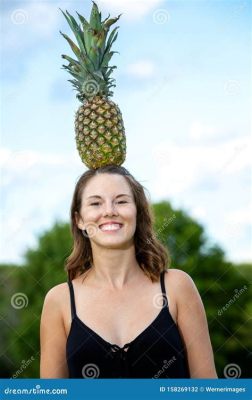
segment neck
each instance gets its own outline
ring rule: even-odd
[[[115,249],[99,248],[96,252],[93,248],[93,265],[90,271],[90,276],[92,280],[102,288],[113,289],[121,289],[130,283],[143,274],[143,272],[140,267],[136,259],[135,252],[135,246],[133,245],[128,248],[123,250],[121,249]]]

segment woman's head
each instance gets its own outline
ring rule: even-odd
[[[75,211],[75,220],[79,229],[83,230],[90,240],[93,253],[97,247],[114,248],[124,249],[134,245],[134,235],[136,227],[136,207],[133,193],[130,186],[123,175],[112,173],[98,173],[89,179],[82,191],[81,207],[79,211]]]
[[[119,248],[124,249],[134,245],[136,258],[140,266],[152,280],[157,280],[161,270],[167,268],[168,258],[167,250],[158,242],[153,231],[153,217],[143,187],[124,167],[112,166],[108,166],[93,170],[89,170],[80,177],[76,185],[71,206],[71,230],[73,235],[74,245],[73,250],[67,261],[66,268],[71,279],[92,266],[92,250],[96,245],[112,249]]]

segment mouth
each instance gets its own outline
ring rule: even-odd
[[[99,229],[104,232],[114,232],[118,231],[122,228],[123,224],[117,223],[114,223],[110,224],[103,224],[99,226]]]

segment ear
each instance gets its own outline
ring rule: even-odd
[[[76,210],[74,214],[75,216],[75,222],[79,229],[83,230],[84,228],[85,230],[85,227],[82,219]]]

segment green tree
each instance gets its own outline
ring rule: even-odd
[[[14,340],[15,336],[15,327],[21,322],[13,312],[13,308],[11,304],[11,297],[14,292],[15,294],[16,283],[16,279],[18,272],[19,267],[15,265],[11,264],[2,264],[0,267],[0,332],[0,376],[7,378],[11,375],[12,372],[15,368],[15,364],[9,353],[9,347],[11,343],[10,337]]]
[[[24,378],[29,377],[39,377],[39,364],[40,348],[39,337],[40,319],[44,298],[49,289],[58,284],[66,281],[67,277],[66,273],[63,268],[65,260],[71,251],[72,241],[70,233],[69,224],[60,222],[56,222],[53,228],[43,233],[38,239],[38,246],[34,249],[28,249],[25,255],[25,262],[24,266],[17,268],[12,275],[11,286],[11,290],[8,295],[5,292],[4,305],[7,311],[4,315],[8,315],[8,326],[10,320],[15,321],[12,326],[7,337],[4,337],[4,347],[8,346],[8,357],[11,361],[11,375]],[[17,303],[23,301],[24,307],[20,308],[15,308],[15,304],[10,305],[11,297],[15,300],[15,294],[21,293],[16,298]],[[10,362],[5,368],[9,367]]]

